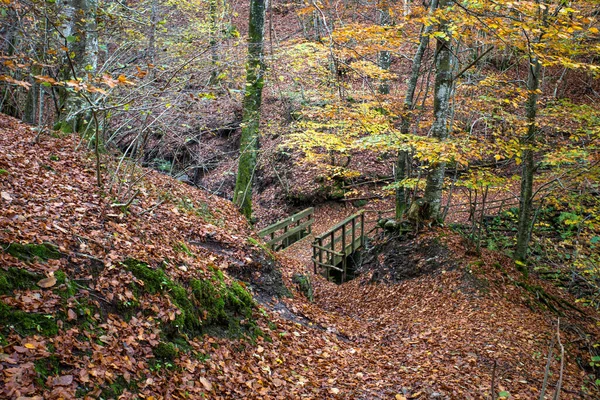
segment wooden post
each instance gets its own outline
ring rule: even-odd
[[[335,231],[332,231],[330,235],[331,237],[331,250],[334,251],[335,251]],[[331,255],[331,263],[329,264],[334,265],[335,263],[335,256],[332,252]]]
[[[365,242],[364,237],[364,212],[361,212],[361,216],[360,214],[361,220],[361,247],[364,247]]]
[[[317,271],[317,267],[316,256],[317,250],[315,246],[314,248],[314,241],[313,244],[313,260],[314,272],[316,275]]]
[[[323,260],[323,254],[322,250],[319,249],[319,263],[320,261],[319,268],[323,267],[322,266]],[[318,243],[320,247],[323,247],[323,242],[322,238],[319,238]]]
[[[355,249],[355,243],[356,237],[355,239],[356,233],[356,218],[353,218],[352,221],[352,253],[354,253]]]
[[[346,249],[346,224],[345,224],[341,226],[342,238],[342,252],[341,250],[342,256],[342,270],[343,268],[342,275],[342,283],[345,281],[346,277],[346,256],[347,258]]]

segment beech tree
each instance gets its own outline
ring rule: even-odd
[[[434,119],[432,127],[432,136],[438,140],[443,142],[449,137],[449,121],[450,97],[452,92],[453,78],[453,69],[452,38],[449,29],[449,21],[442,15],[438,29],[439,34],[435,36],[437,40],[436,49],[436,62],[435,67],[436,71],[434,95],[434,108],[433,106]],[[428,174],[423,198],[426,218],[438,219],[440,216],[442,194],[446,162],[441,159],[432,163]],[[443,0],[439,0],[439,7],[445,12],[451,1]]]
[[[66,0],[62,5],[65,20],[61,34],[66,51],[63,71],[65,79],[70,79],[82,81],[88,81],[88,76],[93,76],[96,70],[98,61],[98,34],[96,22],[96,13],[97,5],[96,0]],[[60,117],[60,121],[57,127],[66,132],[79,132],[84,129],[83,123],[90,120],[90,113],[82,110],[90,104],[85,104],[84,100],[70,89],[64,90],[63,106]]]
[[[414,98],[421,69],[423,56],[429,45],[430,35],[434,28],[434,24],[423,25],[420,35],[419,44],[411,63],[411,72],[407,82],[407,88],[404,100],[400,131],[402,135],[408,135],[411,122],[411,113],[414,108]],[[398,185],[396,190],[395,211],[397,219],[401,219],[407,207],[407,196],[405,188],[401,181],[407,177],[410,169],[409,162],[409,151],[406,147],[399,150],[397,162],[395,168],[395,180]],[[432,0],[430,7],[429,16],[431,16],[438,6],[438,0]]]
[[[257,154],[259,143],[259,134],[260,112],[265,69],[264,56],[264,35],[266,10],[268,6],[268,0],[252,0],[250,4],[249,31],[248,56],[246,67],[246,83],[243,106],[242,131],[240,145],[240,154],[233,201],[249,220],[252,215],[252,184],[257,161]]]

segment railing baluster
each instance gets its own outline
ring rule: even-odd
[[[342,249],[341,253],[343,254],[342,257],[342,266],[343,270],[342,275],[342,284],[345,280],[346,276],[346,224],[345,224],[341,226],[342,238]]]
[[[355,250],[355,245],[356,237],[355,239],[356,231],[355,233],[356,227],[356,218],[353,218],[352,221],[352,252],[356,251]]]

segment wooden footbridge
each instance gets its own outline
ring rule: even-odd
[[[345,282],[348,278],[348,273],[352,258],[365,244],[365,221],[364,212],[362,211],[345,219],[324,233],[314,237],[312,244],[312,260],[315,273],[319,273],[328,279],[341,283]],[[312,235],[312,229],[314,208],[309,208],[284,219],[260,231],[259,236],[265,240],[268,246],[275,251],[283,250],[298,241]]]

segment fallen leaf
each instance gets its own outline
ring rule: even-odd
[[[53,383],[54,386],[66,386],[70,385],[73,381],[73,376],[71,375],[65,375],[58,377],[54,378]]]
[[[77,314],[71,309],[69,309],[68,312],[68,320],[73,320],[77,319]]]
[[[207,391],[212,391],[213,389],[213,387],[210,381],[203,377],[202,378],[201,376],[200,381],[204,387]]]
[[[50,276],[52,277],[45,278],[41,280],[37,283],[38,286],[42,288],[49,288],[55,285],[57,282],[56,278],[54,276]]]
[[[3,192],[5,191],[1,192],[0,193],[0,197],[4,200],[11,202],[13,199],[8,192]]]
[[[35,349],[36,346],[34,344],[30,343],[26,343],[24,346],[29,349]]]

